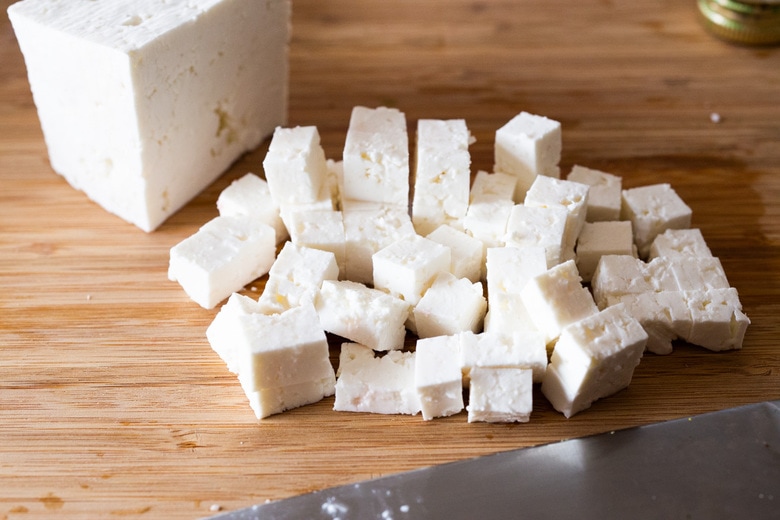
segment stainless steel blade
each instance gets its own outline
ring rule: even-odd
[[[718,519],[723,518],[780,519],[780,399],[702,415],[460,461],[338,487],[218,515],[213,520],[320,519],[516,519],[520,518],[635,519]]]

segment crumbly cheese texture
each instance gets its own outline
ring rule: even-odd
[[[528,422],[533,408],[532,379],[532,373],[531,369],[513,368],[474,368],[471,372],[471,379],[468,409],[468,422]]]
[[[471,331],[476,332],[482,329],[487,306],[487,302],[483,294],[483,287],[481,282],[472,282],[467,279],[459,278],[448,272],[441,272],[434,279],[431,286],[425,293],[413,309],[414,325],[418,337],[425,338],[437,336],[451,335],[464,331]]]
[[[102,207],[148,232],[153,230],[219,176],[239,155],[255,147],[286,119],[288,80],[289,0],[258,2],[251,0],[135,0],[120,2],[81,0],[25,0],[10,7],[8,13],[26,63],[31,88],[53,169]]]
[[[566,180],[582,183],[589,186],[586,220],[590,222],[619,220],[622,200],[622,178],[612,174],[578,165],[574,165]]]
[[[252,216],[224,217],[219,215],[204,225],[193,235],[185,239],[170,249],[168,275],[170,281],[177,281],[192,300],[207,309],[213,308],[232,293],[240,290],[247,284],[268,272],[275,260],[276,248],[276,238],[274,229]]]
[[[658,235],[669,229],[685,229],[691,226],[692,211],[669,184],[664,183],[623,190],[622,196],[621,215],[621,220],[628,220],[632,222],[634,237],[640,257],[647,258],[653,241]]]
[[[343,199],[357,200],[399,205],[406,208],[409,202],[409,178],[410,172],[408,138],[405,114],[397,109],[384,107],[370,108],[356,105],[352,110],[343,153]]]
[[[507,224],[504,245],[521,248],[532,247],[539,247],[544,248],[548,267],[552,267],[572,258],[567,258],[566,225],[568,214],[567,210],[560,206],[537,207],[519,204],[512,207]]]
[[[317,128],[313,126],[298,126],[291,128],[276,127],[263,163],[263,167],[270,191],[278,206],[309,204],[318,202],[323,191],[323,186],[327,186],[327,167],[325,154],[320,142],[320,138]],[[327,194],[330,200],[330,193],[328,189]]]
[[[449,248],[451,253],[451,259],[450,272],[459,278],[466,278],[473,282],[479,281],[482,276],[484,256],[484,246],[482,242],[463,231],[449,225],[441,225],[425,237]]]
[[[415,353],[415,387],[420,400],[421,411],[424,420],[453,415],[461,412],[464,407],[464,403],[462,387],[462,374],[460,360],[460,337],[457,335],[441,336],[420,339],[416,342]]]
[[[631,223],[627,221],[600,221],[596,222],[585,222],[578,238],[575,251],[575,259],[577,267],[583,281],[590,282],[601,257],[607,255],[619,255],[636,256],[636,249],[634,244]]]
[[[340,278],[346,276],[346,239],[343,212],[330,209],[322,209],[320,210],[307,210],[294,212],[288,220],[288,228],[291,241],[296,244],[333,253],[339,268]]]
[[[548,357],[544,337],[536,331],[529,329],[510,333],[496,332],[484,332],[477,334],[466,332],[460,334],[460,355],[464,386],[468,387],[470,383],[471,371],[475,368],[522,368],[531,370],[533,382],[540,383],[547,369]]]
[[[542,392],[556,409],[568,418],[589,407],[594,401],[613,394],[629,385],[636,367],[640,362],[647,340],[647,334],[639,323],[620,305],[616,305],[565,327],[555,346],[549,365],[542,382]]]
[[[271,226],[275,230],[277,243],[281,243],[289,237],[287,229],[281,218],[279,206],[272,196],[267,182],[255,174],[250,172],[235,180],[227,187],[220,192],[217,201],[217,208],[220,216],[253,216],[261,222]]]
[[[468,149],[471,139],[465,120],[442,120],[420,119],[417,127],[413,196],[412,201],[412,217],[415,228],[419,234],[426,235],[441,225],[461,219],[465,216],[469,202],[470,180],[470,155]]]
[[[366,412],[384,414],[403,414],[416,415],[422,410],[415,383],[415,364],[416,357],[414,352],[391,351],[382,356],[377,356],[371,348],[357,343],[344,343],[341,347],[339,362],[338,377],[335,389],[334,411]]]
[[[704,238],[700,229],[696,228],[689,228],[687,229],[668,229],[661,234],[656,236],[651,245],[648,259],[651,260],[658,257],[668,257],[693,256],[701,258],[708,257],[712,257],[713,255]]]

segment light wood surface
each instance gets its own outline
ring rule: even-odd
[[[220,189],[248,171],[260,173],[267,143],[239,160],[227,173],[156,232],[148,235],[98,208],[51,171],[18,47],[5,14],[0,22],[0,519],[141,518],[191,519],[208,516],[214,503],[226,510],[439,463],[701,413],[780,396],[780,49],[735,47],[709,37],[697,24],[694,0],[608,0],[584,3],[553,0],[364,2],[357,0],[294,0],[289,124],[318,125],[328,157],[339,158],[352,106],[392,105],[404,111],[411,125],[419,118],[465,118],[477,141],[471,148],[474,171],[492,169],[493,132],[522,109],[556,119],[563,123],[563,172],[576,163],[621,175],[627,187],[668,181],[693,209],[693,220],[725,267],[752,321],[742,351],[717,354],[681,344],[671,356],[645,355],[629,388],[568,420],[551,408],[537,391],[531,422],[516,425],[468,424],[465,414],[424,423],[420,417],[335,413],[331,399],[257,422],[236,380],[208,346],[204,331],[216,312],[198,308],[166,275],[169,248],[216,214],[215,201]]]

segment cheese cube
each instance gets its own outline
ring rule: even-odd
[[[677,285],[677,290],[686,291],[693,290],[726,289],[730,287],[727,277],[720,261],[717,257],[704,257],[685,256],[676,258],[662,257],[650,262],[649,266],[664,263],[669,265]]]
[[[517,183],[517,177],[513,175],[499,172],[491,173],[483,171],[478,171],[471,186],[469,203],[482,202],[498,199],[514,200],[514,194]]]
[[[558,165],[561,155],[562,146],[561,127],[560,123],[542,116],[521,112],[495,132],[494,171],[513,175],[518,178],[514,198],[515,202],[523,201],[525,194],[538,175],[560,178],[560,171]]]
[[[416,146],[416,163],[412,204],[412,217],[415,228],[419,234],[426,235],[441,225],[462,219],[465,215],[469,204],[470,176],[470,155],[468,149],[471,136],[463,119],[445,120],[418,119]]]
[[[324,280],[315,302],[320,321],[324,329],[329,332],[379,351],[396,350],[403,348],[406,334],[405,323],[410,313],[410,307],[407,302],[376,289],[369,288],[357,282]]]
[[[542,392],[554,407],[568,418],[590,406],[596,400],[613,394],[629,385],[635,368],[640,362],[647,340],[647,335],[639,323],[628,313],[623,305],[615,305],[564,328],[557,342],[542,383]]]
[[[233,336],[241,325],[241,317],[264,312],[256,301],[249,297],[233,292],[219,311],[205,332],[210,345],[225,363],[230,372],[238,374],[242,358],[239,349],[239,342],[235,340]]]
[[[609,305],[610,301],[627,294],[640,294],[646,292],[675,291],[680,290],[671,261],[665,258],[657,258],[647,263],[633,256],[625,255],[604,255],[600,259],[591,281],[591,287],[596,304],[602,309]]]
[[[669,184],[658,184],[623,190],[622,197],[621,220],[631,220],[636,244],[640,258],[647,258],[654,238],[668,229],[682,229],[689,228],[691,224],[692,211],[672,188]]]
[[[342,274],[347,280],[368,284],[373,284],[373,263],[372,258],[375,253],[395,242],[405,237],[416,236],[415,231],[406,207],[377,204],[356,205],[349,201],[344,201],[346,204],[343,210],[343,220],[345,235],[345,270]]]
[[[461,342],[460,346],[461,364],[464,386],[469,386],[471,371],[475,368],[525,368],[531,370],[533,382],[541,382],[547,368],[548,358],[544,337],[533,329],[506,333],[485,332],[478,334],[467,332],[460,334]]]
[[[212,182],[245,151],[253,149],[286,119],[288,72],[287,49],[289,35],[290,1],[256,2],[252,0],[202,0],[167,2],[140,0],[117,2],[27,0],[12,5],[8,12],[24,58],[52,168],[99,205],[144,230],[150,232]]]
[[[482,265],[484,257],[484,246],[481,241],[469,235],[465,232],[448,225],[442,225],[426,236],[426,238],[450,248],[451,256],[450,272],[458,278],[466,278],[473,282],[479,281],[482,275]]]
[[[469,279],[458,278],[448,272],[441,272],[413,309],[414,323],[418,337],[425,338],[443,335],[451,335],[464,331],[476,332],[481,329],[487,307],[487,303],[483,293],[483,285],[479,282],[472,283]]]
[[[234,217],[226,217],[218,216],[208,222],[195,233],[171,248],[168,272],[169,280],[178,282],[191,299],[206,309],[211,309],[234,292],[240,291],[246,284],[267,273],[275,259],[276,243],[275,233],[273,229],[252,216]]]
[[[317,128],[313,126],[296,127],[292,128],[276,127],[267,154],[263,161],[263,166],[270,191],[276,203],[280,206],[287,205],[309,204],[319,201],[327,176],[327,170],[325,154],[320,142],[320,138]],[[327,190],[328,200],[331,194]]]
[[[579,273],[585,282],[590,282],[601,257],[605,255],[622,255],[635,256],[636,252],[633,240],[631,223],[627,221],[599,221],[601,222],[585,223],[579,235],[576,247],[576,262]]]
[[[528,190],[526,194],[524,204],[529,207],[559,207],[567,210],[563,240],[563,259],[573,259],[575,244],[586,218],[589,187],[585,184],[543,176],[538,176]]]
[[[703,347],[713,351],[721,351],[741,348],[746,330],[751,321],[742,311],[742,307],[736,289],[732,288],[711,290],[689,291],[685,293],[686,300],[691,312],[692,329],[689,335],[685,338],[689,343]]]
[[[449,248],[440,244],[415,234],[396,241],[375,253],[372,257],[373,269],[373,282],[374,288],[383,290],[406,301],[413,306],[417,304],[425,291],[430,287],[437,274],[443,271],[448,272],[451,264],[451,254]]]
[[[589,186],[586,220],[590,222],[619,220],[621,207],[622,193],[622,180],[619,176],[581,166],[574,165],[566,180],[582,183]]]
[[[257,390],[250,390],[239,377],[243,389],[249,401],[250,406],[259,420],[266,417],[309,404],[314,403],[334,394],[336,381],[334,374],[319,380],[272,388],[264,388]]]
[[[474,368],[471,372],[471,381],[469,393],[468,416],[468,422],[528,422],[533,408],[532,383],[532,371],[528,369],[506,368]]]
[[[699,228],[690,228],[688,229],[669,229],[656,236],[650,248],[649,255],[649,259],[660,257],[666,257],[693,256],[701,258],[713,256],[711,251],[707,245]]]
[[[402,414],[415,415],[421,411],[421,405],[415,384],[415,352],[391,351],[379,358],[370,347],[353,343],[344,343],[341,348],[335,393],[334,410],[339,411],[364,412],[383,414]]]
[[[507,224],[514,205],[510,199],[493,199],[489,200],[476,201],[470,205],[462,222],[465,230],[472,236],[482,242],[485,247],[496,247],[504,245]]]
[[[639,322],[648,335],[646,350],[658,355],[667,355],[673,351],[673,340],[689,338],[692,326],[692,318],[685,293],[678,291],[665,291],[661,292],[647,292],[639,294],[628,294],[616,299],[613,304],[623,304],[628,312]]]
[[[415,385],[420,401],[422,415],[424,420],[453,415],[461,412],[464,408],[461,365],[460,360],[460,338],[456,335],[419,339],[416,344],[415,353]]]
[[[323,281],[338,279],[339,270],[333,253],[294,244],[293,242],[286,242],[269,271],[269,276],[264,289],[258,301],[263,308],[265,313],[277,313],[305,303],[313,303]]]
[[[512,208],[506,227],[504,241],[507,246],[522,248],[531,247],[540,247],[544,248],[548,268],[552,267],[566,260],[565,255],[565,238],[566,226],[568,211],[562,207],[534,207],[518,204]]]
[[[341,278],[345,277],[346,269],[346,239],[343,216],[340,211],[327,210],[313,210],[294,212],[288,221],[290,240],[299,245],[330,252],[334,254]]]
[[[240,178],[235,180],[221,192],[217,200],[217,206],[220,216],[253,216],[261,222],[271,226],[275,230],[277,243],[281,243],[288,238],[288,232],[281,217],[279,207],[272,197],[266,181],[253,173],[248,173]]]
[[[501,293],[508,293],[519,294],[530,279],[547,271],[546,256],[544,248],[540,247],[508,247],[488,248],[486,254],[486,273],[487,287],[489,296]]]
[[[398,205],[407,208],[409,201],[409,178],[410,174],[408,140],[405,114],[396,109],[383,107],[371,108],[356,106],[352,110],[343,153],[343,174],[344,178],[342,198]]]
[[[543,335],[547,344],[557,339],[563,328],[570,324],[597,313],[598,309],[589,291],[581,285],[581,280],[573,260],[569,260],[550,269],[545,272],[534,277],[527,283],[521,292],[523,302],[536,327]]]
[[[536,325],[525,306],[520,293],[512,293],[504,292],[492,293],[488,292],[488,309],[485,316],[483,330],[487,332],[504,333],[509,334],[520,331],[532,330],[536,330]]]

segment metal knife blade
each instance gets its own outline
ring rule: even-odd
[[[780,399],[649,425],[449,463],[324,490],[214,516],[216,520],[319,519],[502,519],[535,518],[619,519],[724,518],[780,519]]]

